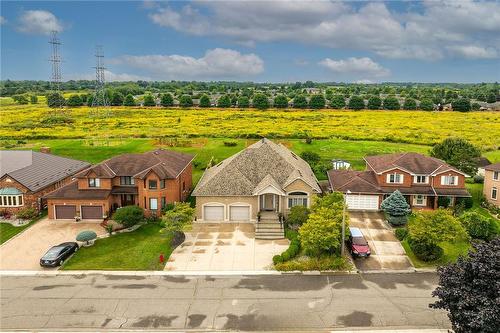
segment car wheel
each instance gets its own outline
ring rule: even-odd
[[[74,251],[75,252],[77,252],[79,249],[79,247],[76,247]]]
[[[59,262],[59,266],[62,266],[64,262],[64,259],[61,259]]]

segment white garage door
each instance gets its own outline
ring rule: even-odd
[[[379,210],[379,197],[375,195],[357,195],[353,194],[351,195],[346,195],[346,200],[348,207],[348,209],[353,210]]]
[[[231,206],[230,209],[230,220],[233,221],[249,221],[250,219],[250,207],[248,206]]]
[[[204,206],[203,219],[205,221],[223,221],[224,219],[224,206]]]

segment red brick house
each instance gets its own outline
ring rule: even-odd
[[[383,200],[395,190],[399,190],[405,197],[413,209],[438,209],[438,197],[448,197],[452,206],[457,198],[471,197],[465,187],[465,180],[466,174],[438,159],[415,153],[397,153],[365,157],[366,171],[340,170],[329,170],[328,175],[331,190],[346,193],[346,200],[350,210],[379,210]]]
[[[47,195],[49,219],[73,219],[77,217],[84,220],[103,220],[119,207],[131,205],[137,205],[144,209],[147,216],[158,215],[167,204],[186,200],[192,187],[192,161],[195,156],[161,149],[141,154],[126,154],[115,157],[98,164],[76,175],[77,180]]]
[[[39,211],[45,207],[46,203],[43,196],[70,182],[75,174],[91,166],[86,162],[58,156],[50,154],[48,149],[45,153],[27,150],[23,151],[17,150],[2,150],[0,153],[0,211],[15,214],[22,209],[29,208],[34,208]]]

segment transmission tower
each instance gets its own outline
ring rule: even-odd
[[[96,72],[96,82],[92,101],[91,110],[91,114],[96,117],[100,117],[102,112],[104,116],[109,116],[109,102],[107,99],[104,88],[105,84],[105,77],[104,70],[105,72],[104,61],[104,57],[103,53],[102,46],[98,45],[95,52],[96,64],[95,68]]]
[[[51,79],[51,90],[52,94],[57,94],[62,96],[60,89],[62,79],[61,68],[61,64],[62,60],[60,54],[60,45],[62,44],[58,36],[58,31],[51,31],[51,34],[49,42],[51,46],[51,56],[49,60],[51,63],[52,68]],[[57,99],[53,109],[59,109],[59,111],[62,111],[65,102],[61,99]]]

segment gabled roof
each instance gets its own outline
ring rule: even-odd
[[[46,153],[36,152],[27,150],[23,151],[16,150],[10,151],[2,150],[0,153],[0,178],[6,175],[12,178],[33,192],[36,192],[52,184],[71,176],[84,169],[88,168],[90,164],[86,162],[59,156]]]
[[[485,170],[494,171],[500,171],[500,163],[494,163],[496,164],[491,164],[487,166],[484,167]]]
[[[379,188],[375,172],[371,171],[364,171],[342,170],[331,170],[327,173],[331,188],[334,191],[347,192],[348,190],[352,192],[361,193],[383,193],[383,191]]]
[[[204,196],[253,195],[258,190],[270,185],[278,188],[282,192],[286,186],[295,180],[300,179],[310,186],[316,192],[321,192],[318,182],[308,163],[281,144],[276,144],[267,139],[263,139],[214,166],[206,170],[193,192],[194,196]]]
[[[140,154],[125,154],[117,156],[102,162],[83,172],[76,176],[80,178],[85,178],[92,174],[99,178],[113,178],[119,176],[129,176],[137,178],[144,178],[150,172],[155,172],[161,179],[174,179],[180,174],[193,159],[193,155],[160,149]]]
[[[439,159],[412,152],[405,153],[386,154],[373,156],[368,156],[364,158],[369,167],[378,174],[394,169],[399,169],[408,172],[413,175],[425,175],[438,174],[438,173],[450,170],[463,174],[461,171],[447,164],[443,161]]]

